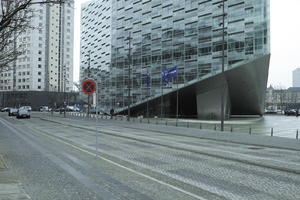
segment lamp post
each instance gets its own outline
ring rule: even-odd
[[[130,95],[131,91],[130,92],[131,88],[131,80],[130,76],[131,60],[131,34],[129,31],[129,36],[125,39],[128,40],[128,47],[129,45],[128,54],[128,114],[127,121],[130,121],[130,111],[131,97],[131,93]]]
[[[225,1],[227,0],[222,0],[222,4],[218,6],[221,7],[222,7],[222,74],[224,78],[225,62],[225,15],[226,17],[225,8]],[[222,87],[221,96],[221,131],[224,131],[224,127],[225,113],[225,88],[226,90],[225,86]],[[226,83],[225,77],[224,80]]]
[[[64,83],[63,87],[64,95],[63,93],[64,97],[64,119],[66,116],[66,81],[67,83],[66,76],[66,67],[64,64],[63,69],[63,77],[64,77],[63,81]]]

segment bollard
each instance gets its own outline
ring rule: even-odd
[[[217,125],[215,124],[214,129],[216,132],[217,128]]]
[[[202,129],[202,124],[200,123],[199,129]]]
[[[187,128],[189,128],[189,122],[187,122]]]
[[[230,131],[233,132],[233,126],[231,124],[231,128]]]
[[[252,132],[252,129],[250,125],[249,129],[249,133],[251,136]]]
[[[149,117],[147,121],[148,121],[148,124],[150,124],[150,122]]]
[[[271,128],[271,138],[273,135],[273,128]]]
[[[299,132],[297,128],[296,137],[297,141],[298,139]]]
[[[165,124],[167,127],[168,123],[167,120],[166,120]]]
[[[156,126],[158,124],[158,120],[156,118]]]

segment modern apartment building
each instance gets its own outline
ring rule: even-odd
[[[23,54],[19,56],[17,60],[8,67],[10,70],[0,72],[0,91],[51,91],[55,92],[72,91],[73,81],[73,25],[74,15],[73,2],[69,2],[61,5],[56,4],[46,5],[44,4],[40,5],[36,4],[31,7],[35,10],[34,15],[31,21],[31,26],[36,28],[25,30],[18,38],[16,42],[16,48],[23,51]]]
[[[300,87],[300,68],[298,68],[294,70],[293,73],[293,87]]]
[[[82,9],[81,52],[82,56],[81,67],[82,71],[90,66],[106,72],[107,76],[105,81],[109,83],[109,91],[99,91],[100,95],[105,96],[100,103],[101,107],[113,108],[118,112],[126,112],[129,105],[134,115],[145,114],[147,106],[151,115],[175,116],[177,98],[179,102],[179,114],[192,117],[207,118],[218,118],[220,111],[220,95],[223,91],[225,98],[226,115],[255,114],[262,114],[269,67],[270,49],[269,16],[269,0],[228,0],[223,2],[219,0],[188,0],[184,1],[170,0],[163,1],[159,0],[105,0],[101,1],[91,1],[83,5]],[[176,67],[176,77],[165,83],[162,73],[173,67]],[[222,70],[223,52],[224,54],[224,74]]]

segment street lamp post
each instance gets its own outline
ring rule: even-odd
[[[129,49],[128,50],[128,114],[127,121],[130,121],[130,111],[131,97],[131,93],[130,95],[131,91],[130,92],[131,88],[131,80],[130,76],[131,60],[131,34],[129,31],[129,36],[127,37]]]
[[[63,80],[64,84],[63,86],[64,96],[64,119],[66,116],[66,81],[67,83],[66,76],[66,66],[63,66],[63,74],[64,80],[63,78],[64,82]]]
[[[224,77],[225,63],[225,14],[226,16],[225,9],[225,1],[227,0],[222,0],[222,5],[220,5],[222,8],[222,74]],[[222,87],[221,96],[221,131],[224,131],[224,127],[225,113],[224,106],[225,108],[225,86]],[[224,80],[226,83],[225,79]]]

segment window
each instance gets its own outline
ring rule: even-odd
[[[41,79],[38,79],[38,82],[41,82]]]

